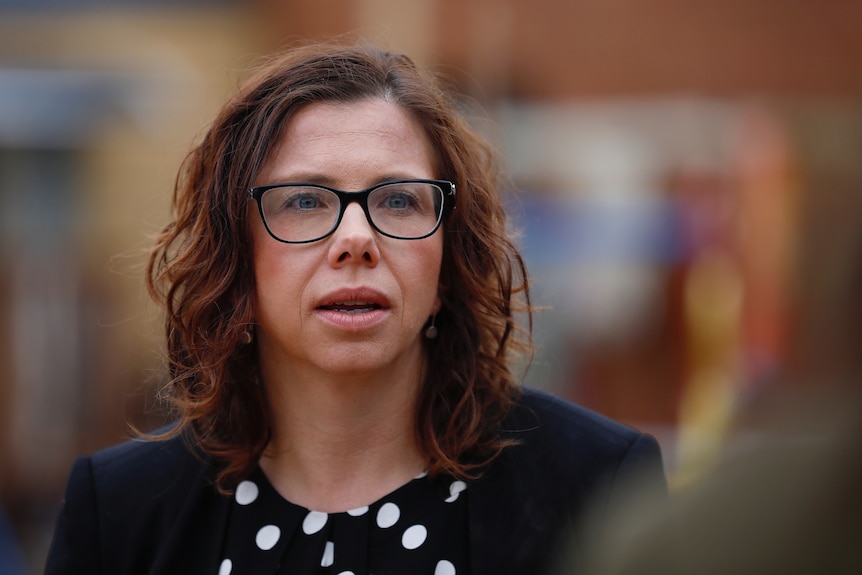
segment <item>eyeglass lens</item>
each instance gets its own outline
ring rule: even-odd
[[[265,221],[272,234],[285,241],[302,242],[322,238],[334,230],[341,212],[341,200],[337,194],[327,189],[309,185],[290,185],[268,189],[261,198],[261,205]],[[368,215],[373,226],[384,234],[405,239],[421,238],[432,232],[438,224],[443,205],[443,192],[437,185],[425,182],[399,182],[378,187],[369,193],[367,199]]]

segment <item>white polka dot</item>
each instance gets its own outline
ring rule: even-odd
[[[334,562],[334,543],[331,541],[327,541],[325,545],[324,553],[321,562],[321,567],[327,567],[331,566]]]
[[[453,564],[446,560],[442,560],[437,563],[434,573],[434,575],[456,575],[456,570]]]
[[[450,486],[450,497],[444,501],[450,504],[458,499],[460,493],[466,489],[466,484],[462,481],[454,481]]]
[[[219,568],[218,575],[230,575],[232,568],[232,561],[229,559],[224,559],[221,563]]]
[[[266,551],[272,549],[277,543],[280,537],[280,529],[274,525],[267,525],[258,530],[255,541],[258,547],[262,550]]]
[[[236,502],[241,505],[249,505],[257,499],[259,492],[257,485],[251,481],[246,480],[241,482],[237,487],[235,497]]]
[[[402,537],[402,544],[405,549],[412,550],[421,546],[425,541],[427,537],[427,529],[422,525],[414,525],[406,529]]]
[[[414,479],[421,479],[427,476],[428,473],[427,470],[419,474],[414,477]]]
[[[365,506],[361,507],[349,510],[346,512],[350,515],[356,517],[363,515],[368,512],[369,508],[368,506]]]
[[[315,511],[310,511],[302,522],[302,531],[307,535],[311,535],[320,531],[324,526],[328,520],[328,516],[326,513]]]
[[[351,571],[343,571],[338,574],[339,575],[355,575],[355,573]]]
[[[377,525],[382,528],[387,528],[393,526],[398,520],[400,516],[400,509],[393,503],[390,502],[382,505],[377,514]]]

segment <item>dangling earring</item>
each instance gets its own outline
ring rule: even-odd
[[[247,345],[251,344],[253,340],[253,336],[251,328],[247,328],[242,334],[241,341],[241,343]]]
[[[436,312],[432,317],[430,325],[426,329],[424,333],[425,337],[430,340],[433,340],[437,338],[439,334],[439,329],[435,326]]]

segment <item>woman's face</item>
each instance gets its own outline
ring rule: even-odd
[[[253,201],[249,203],[255,279],[255,317],[264,378],[274,373],[290,376],[308,374],[367,375],[387,370],[394,374],[408,375],[422,363],[422,327],[439,306],[438,285],[443,249],[443,229],[421,240],[401,240],[379,235],[370,225],[359,203],[349,204],[335,233],[321,240],[306,244],[284,244],[268,235]],[[278,147],[255,181],[255,185],[290,182],[318,183],[346,191],[357,191],[393,179],[437,178],[432,148],[420,125],[397,105],[380,99],[370,99],[352,103],[313,103],[299,109],[287,123]]]

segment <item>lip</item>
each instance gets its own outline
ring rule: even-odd
[[[391,305],[386,295],[372,288],[366,287],[357,287],[353,288],[343,288],[329,293],[319,299],[314,311],[316,317],[333,326],[344,330],[355,331],[371,328],[385,320],[389,313]]]

